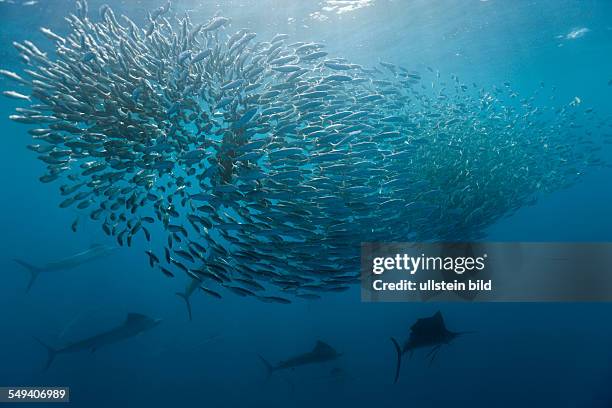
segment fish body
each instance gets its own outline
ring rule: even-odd
[[[410,335],[401,347],[395,338],[391,338],[397,353],[397,362],[394,383],[398,382],[401,365],[401,359],[404,354],[408,353],[412,354],[414,350],[421,348],[431,348],[430,354],[431,356],[430,364],[434,360],[441,346],[448,344],[458,337],[469,332],[454,332],[450,331],[446,328],[442,314],[439,310],[433,316],[419,319],[411,326]]]
[[[30,279],[27,288],[28,292],[32,286],[40,273],[44,273],[61,271],[73,269],[88,263],[105,257],[111,254],[116,248],[104,245],[94,244],[90,248],[70,256],[38,266],[32,264],[26,261],[19,259],[15,259],[15,262],[24,267],[30,274]]]
[[[141,314],[135,313],[129,313],[125,321],[119,326],[92,336],[71,343],[64,347],[56,349],[48,346],[39,340],[38,341],[48,350],[48,358],[46,363],[45,370],[49,368],[57,355],[85,351],[94,352],[103,347],[132,338],[141,333],[150,330],[158,325],[162,321],[158,319],[153,319]]]
[[[305,365],[318,364],[329,362],[335,360],[342,355],[325,342],[317,341],[314,347],[311,351],[297,355],[286,360],[280,362],[276,365],[272,365],[260,356],[260,358],[267,370],[269,376],[274,372],[279,370],[292,369]]]

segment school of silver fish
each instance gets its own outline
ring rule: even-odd
[[[508,83],[489,90],[465,83],[453,75],[447,81],[431,68],[418,72],[384,61],[369,68],[329,55],[322,43],[291,42],[284,33],[262,42],[248,28],[230,32],[231,20],[218,15],[203,23],[193,23],[189,16],[172,15],[170,3],[151,12],[143,27],[103,5],[97,18],[90,17],[86,0],[78,0],[76,13],[65,17],[72,30],[63,37],[44,27],[40,30],[53,44],[53,51],[45,52],[29,41],[14,44],[26,66],[22,74],[1,70],[17,86],[3,95],[31,105],[17,110],[11,119],[29,125],[34,144],[29,146],[48,167],[40,182],[59,182],[62,208],[75,207],[96,222],[121,245],[131,246],[134,239],[149,240],[148,264],[172,278],[179,271],[191,278],[190,293],[197,287],[217,298],[224,290],[268,302],[290,303],[292,298],[317,299],[324,292],[341,292],[359,280],[360,242],[477,240],[485,236],[487,227],[520,208],[534,203],[540,194],[571,186],[590,166],[605,165],[601,152],[603,135],[611,125],[577,99],[558,107],[538,106],[539,95],[521,99]]]

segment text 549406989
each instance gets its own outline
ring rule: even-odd
[[[0,403],[11,402],[11,403],[20,402],[43,402],[47,403],[52,402],[69,402],[69,387],[0,387]]]

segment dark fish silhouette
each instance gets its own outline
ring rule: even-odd
[[[463,334],[473,333],[471,332],[453,332],[448,330],[445,325],[442,314],[440,310],[430,317],[418,319],[411,327],[409,337],[401,348],[399,343],[395,338],[391,338],[397,353],[397,362],[394,383],[398,381],[400,372],[402,355],[409,351],[411,356],[415,349],[420,348],[433,347],[427,356],[431,356],[430,364],[433,362],[439,350],[443,345],[448,344],[457,337]]]
[[[73,342],[62,348],[54,348],[49,346],[37,338],[35,338],[39,343],[47,349],[48,355],[47,361],[45,367],[45,372],[49,367],[57,355],[87,350],[94,352],[102,347],[131,338],[158,325],[162,321],[159,319],[154,319],[138,313],[128,313],[126,320],[118,326],[111,329],[81,340]]]
[[[317,341],[312,351],[297,355],[279,363],[275,367],[261,356],[259,357],[267,369],[268,377],[270,377],[274,371],[285,369],[292,369],[296,367],[311,364],[322,363],[334,360],[341,356],[342,354],[337,352],[333,347],[321,341]]]
[[[15,262],[25,268],[30,274],[30,279],[27,286],[26,291],[29,291],[41,272],[53,272],[72,269],[95,260],[108,256],[115,248],[100,244],[92,244],[89,248],[76,254],[42,265],[34,265],[27,261],[20,259],[14,259]]]

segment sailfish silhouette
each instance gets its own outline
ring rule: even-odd
[[[442,314],[439,310],[433,316],[419,319],[411,326],[409,338],[403,343],[403,348],[395,338],[391,337],[397,353],[397,362],[394,383],[398,381],[400,372],[402,356],[408,352],[412,355],[413,351],[418,348],[432,347],[427,356],[431,356],[430,363],[431,364],[442,346],[449,343],[460,335],[474,332],[454,332],[450,331],[446,328]]]

